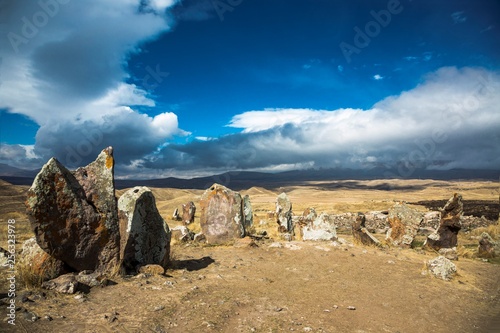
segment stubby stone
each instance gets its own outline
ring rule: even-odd
[[[444,280],[450,280],[457,271],[455,264],[448,259],[443,256],[438,257],[430,260],[426,263],[428,271],[435,276]]]
[[[189,203],[185,204],[182,205],[183,214],[182,215],[182,219],[183,223],[188,224],[190,224],[194,222],[195,215],[196,209],[194,202],[190,201]]]
[[[398,203],[389,210],[388,221],[390,228],[387,233],[386,239],[396,246],[410,247],[412,242],[418,231],[423,218],[421,213],[403,203]]]
[[[310,207],[308,208],[306,208],[303,213],[301,217],[300,215],[298,222],[300,226],[305,226],[315,221],[318,216],[317,213],[314,208]]]
[[[485,232],[483,232],[480,237],[478,249],[478,257],[485,258],[492,258],[500,254],[500,246],[499,242],[495,242],[489,234]]]
[[[61,261],[51,256],[42,249],[37,243],[34,236],[23,243],[22,250],[19,260],[20,265],[30,267],[30,273],[40,277],[43,282],[57,277],[68,272],[68,267]]]
[[[44,251],[78,271],[91,269],[107,273],[113,273],[119,263],[119,233],[113,175],[114,161],[112,154],[112,148],[108,147],[101,152],[95,161],[85,167],[79,168],[73,173],[68,170],[54,158],[50,159],[37,176],[28,192],[26,201],[27,213],[38,244]]]
[[[172,241],[185,243],[186,242],[192,241],[194,238],[195,234],[185,226],[178,226],[171,229],[171,237]]]
[[[247,194],[243,198],[243,210],[244,220],[245,230],[247,230],[248,231],[253,224],[253,211],[251,203],[250,198]]]
[[[146,187],[136,187],[124,193],[118,200],[118,206],[120,218],[121,247],[120,256],[122,259],[122,266],[127,271],[134,271],[140,266],[151,264],[157,264],[163,267],[167,266],[169,262],[171,234],[169,227],[159,213],[157,209],[154,196],[150,189]]]
[[[463,209],[462,196],[456,192],[453,197],[448,201],[441,211],[441,219],[439,227],[437,231],[427,237],[425,245],[426,246],[437,251],[442,248],[453,248],[457,246],[457,235],[461,228],[461,223],[460,219],[463,213]]]
[[[292,204],[286,193],[282,193],[277,197],[276,204],[276,213],[275,215],[277,220],[278,226],[278,231],[282,233],[293,233],[292,214]]]
[[[219,184],[215,184],[205,191],[200,200],[201,213],[200,220],[202,231],[206,238],[208,244],[225,244],[235,239],[242,238],[246,235],[245,223],[243,213],[243,201],[239,192],[233,191]]]
[[[206,238],[204,234],[200,232],[200,233],[195,234],[193,238],[193,242],[198,243],[204,243],[206,242]]]
[[[355,242],[365,245],[380,245],[380,243],[377,238],[376,238],[367,230],[365,226],[366,220],[365,215],[359,212],[355,221],[352,225],[352,234]]]
[[[179,213],[179,209],[177,208],[176,207],[172,216],[172,219],[175,221],[181,221],[182,219],[182,218]]]
[[[60,293],[69,294],[73,294],[77,291],[79,287],[79,283],[76,278],[76,273],[68,273],[51,280],[43,283],[42,287],[49,290],[54,290]]]
[[[306,241],[308,240],[317,241],[322,241],[334,240],[337,238],[336,229],[335,225],[331,222],[329,214],[323,213],[315,219],[312,223],[308,224],[302,228],[302,239]]]

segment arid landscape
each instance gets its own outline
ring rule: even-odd
[[[338,230],[339,242],[283,241],[278,235],[276,221],[267,214],[275,210],[276,196],[284,191],[292,201],[294,215],[300,215],[308,207],[332,214],[390,209],[396,202],[405,202],[421,211],[426,211],[434,205],[441,207],[455,191],[461,193],[464,201],[464,215],[472,214],[492,219],[499,214],[499,183],[485,181],[373,180],[359,181],[306,182],[294,186],[277,188],[252,187],[239,193],[249,195],[253,207],[255,234],[267,233],[267,237],[250,242],[245,240],[222,246],[172,241],[170,266],[165,275],[140,275],[112,278],[113,283],[103,288],[96,287],[85,293],[65,295],[34,287],[26,287],[19,278],[16,284],[16,327],[7,323],[7,302],[1,305],[0,331],[7,332],[204,332],[500,332],[500,265],[496,258],[486,260],[475,257],[479,236],[486,228],[497,241],[500,231],[496,225],[459,233],[457,275],[450,281],[444,281],[426,274],[425,262],[437,256],[434,252],[422,249],[418,244],[409,250],[388,246],[380,248],[354,244],[350,231]],[[32,236],[24,209],[27,186],[15,186],[0,180],[0,247],[7,248],[7,220],[16,219],[16,251],[20,252],[23,241]],[[160,213],[171,228],[182,224],[172,219],[172,212],[191,200],[197,205],[204,190],[152,188]],[[8,290],[6,269],[2,269],[1,298],[6,298]],[[188,226],[194,232],[200,231],[198,213],[194,223]],[[118,190],[116,196],[120,196],[126,190]],[[377,234],[382,242],[385,235]]]

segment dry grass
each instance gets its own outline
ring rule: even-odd
[[[500,240],[500,224],[495,224],[497,225],[490,225],[487,227],[483,227],[472,230],[471,233],[472,236],[479,236],[484,232],[488,233],[494,240]]]

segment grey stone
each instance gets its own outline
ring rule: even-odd
[[[182,205],[183,214],[182,215],[182,219],[183,223],[188,224],[190,224],[194,222],[195,215],[196,209],[194,202],[190,201],[189,203],[185,204]]]
[[[366,229],[365,225],[366,221],[365,219],[365,215],[359,212],[356,220],[352,225],[352,231],[353,237],[355,241],[364,245],[380,245],[380,243],[377,238],[376,238]]]
[[[42,287],[49,290],[54,290],[60,293],[69,294],[73,294],[77,291],[79,287],[79,283],[76,278],[76,273],[68,273],[46,282],[42,283]]]
[[[427,262],[427,268],[430,273],[437,277],[447,281],[451,279],[457,272],[456,265],[448,259],[443,256],[439,256],[439,257],[432,259]]]
[[[331,222],[329,214],[323,213],[316,218],[313,222],[308,224],[302,228],[302,240],[323,241],[336,240],[337,236],[336,229],[335,225]]]
[[[461,228],[461,217],[463,214],[463,209],[462,196],[456,192],[453,197],[448,201],[441,211],[441,218],[439,227],[436,232],[428,236],[424,245],[437,251],[438,251],[442,248],[452,248],[457,246],[458,238],[458,233]]]
[[[121,249],[120,253],[121,255],[123,268],[127,271],[135,271],[140,266],[151,264],[157,264],[166,268],[169,262],[171,233],[167,224],[158,212],[156,205],[154,196],[150,189],[146,187],[136,187],[129,190],[122,195],[118,201],[118,206],[120,217]]]
[[[393,245],[405,247],[410,247],[412,242],[418,231],[423,218],[422,213],[419,212],[403,203],[397,203],[389,210],[388,221],[390,228],[387,234],[386,239],[392,243]]]
[[[276,213],[275,215],[277,220],[278,226],[278,231],[284,233],[293,233],[292,215],[292,203],[288,197],[285,193],[281,193],[277,198],[276,203]]]

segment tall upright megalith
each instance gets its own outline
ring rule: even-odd
[[[66,169],[56,158],[51,158],[38,174],[27,194],[26,206],[28,216],[38,244],[46,252],[76,270],[95,270],[102,273],[113,273],[119,264],[119,232],[114,183],[114,163],[112,146],[102,151],[94,162],[73,172]]]
[[[201,215],[200,216],[200,224],[203,232],[209,244],[225,244],[235,239],[244,237],[246,234],[246,229],[244,213],[244,202],[239,192],[233,191],[222,185],[215,184],[205,191],[200,200]]]

